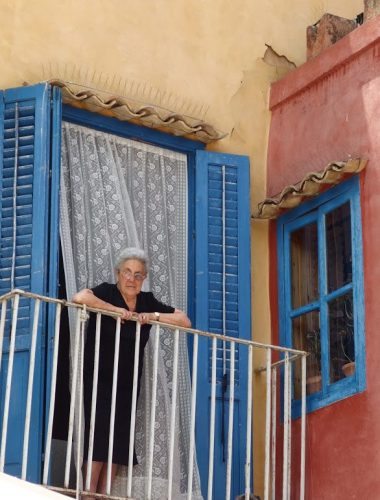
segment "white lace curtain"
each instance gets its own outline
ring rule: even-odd
[[[85,287],[92,287],[104,281],[115,282],[114,264],[118,254],[126,246],[139,246],[149,253],[150,272],[144,286],[162,301],[186,311],[187,299],[187,164],[185,155],[69,123],[64,122],[62,132],[61,217],[61,240],[68,296]],[[156,499],[165,498],[167,490],[170,400],[171,395],[173,346],[170,333],[162,332],[160,345],[156,416],[156,427],[153,469],[153,494]],[[179,378],[175,458],[175,498],[185,498],[187,486],[188,454],[190,417],[190,379],[185,336],[181,336],[179,365],[181,369]],[[139,464],[133,468],[133,495],[142,500],[145,496],[151,383],[153,360],[152,335],[145,351],[144,370],[137,412],[136,433],[136,448]],[[115,495],[126,496],[126,469],[120,468],[112,490]],[[195,497],[200,496],[199,475],[195,466],[193,485]]]

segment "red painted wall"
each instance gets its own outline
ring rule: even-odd
[[[380,16],[358,28],[314,59],[308,62],[272,86],[270,104],[272,114],[268,155],[268,196],[275,195],[287,185],[299,181],[309,172],[321,170],[331,161],[345,160],[350,157],[368,158],[367,168],[361,173],[361,191],[365,290],[367,388],[364,392],[307,415],[307,459],[306,498],[314,500],[380,499],[380,375],[376,372],[380,362],[380,108]],[[272,321],[275,328],[278,324],[275,222],[270,230],[270,244]],[[291,498],[298,498],[295,490]],[[297,432],[298,422],[293,430]]]

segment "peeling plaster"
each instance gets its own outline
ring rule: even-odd
[[[294,69],[298,66],[294,62],[289,60],[285,55],[281,55],[276,52],[270,45],[266,44],[265,45],[267,48],[264,53],[263,60],[266,64],[280,68],[286,68],[290,70]]]

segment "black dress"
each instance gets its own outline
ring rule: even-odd
[[[127,321],[121,324],[120,344],[114,432],[113,457],[112,463],[126,465],[128,461],[131,412],[133,381],[136,322],[132,321]],[[93,456],[93,461],[107,462],[108,456],[114,355],[116,322],[113,318],[102,316],[100,339],[98,383]],[[84,357],[84,395],[85,425],[84,458],[87,459],[89,440],[89,426],[90,422],[95,343],[95,337],[96,315],[91,313],[88,326]],[[136,312],[151,312],[174,313],[174,308],[166,305],[157,300],[151,292],[141,292],[137,295],[136,306]],[[107,283],[103,283],[91,290],[99,298],[118,307],[129,309],[116,285]],[[149,338],[151,325],[147,324],[141,327],[139,362],[138,385],[139,391],[143,365],[144,348]],[[134,465],[138,462],[134,451]]]

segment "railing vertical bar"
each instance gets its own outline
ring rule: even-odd
[[[250,487],[251,465],[251,443],[252,421],[252,387],[253,349],[252,345],[248,345],[248,369],[247,378],[248,376],[247,385],[247,418],[246,441],[246,450],[245,473],[245,500],[249,500],[250,496]]]
[[[275,366],[272,370],[272,422],[271,445],[271,499],[275,500],[276,486],[276,445],[277,447],[276,438],[276,430],[277,396],[277,369]]]
[[[270,348],[266,348],[266,415],[265,438],[265,457],[264,480],[264,500],[269,500],[270,472],[270,458],[271,418],[271,381],[272,369],[271,367],[272,353]]]
[[[137,402],[138,382],[139,360],[140,347],[141,327],[141,323],[137,321],[136,328],[134,360],[133,387],[132,392],[131,415],[130,429],[129,446],[128,466],[127,487],[127,497],[131,497],[132,493],[132,477],[133,467],[134,447],[135,435],[136,413]]]
[[[92,472],[92,465],[94,441],[95,427],[95,422],[97,403],[98,376],[99,368],[99,361],[100,339],[100,332],[102,317],[101,313],[97,313],[96,316],[95,339],[94,367],[93,370],[93,381],[91,405],[91,412],[89,432],[89,447],[87,456],[86,479],[85,490],[89,491],[90,487]]]
[[[234,406],[235,374],[235,342],[232,341],[230,344],[230,373],[229,396],[229,413],[228,436],[227,458],[226,475],[226,500],[230,500],[231,490],[231,484],[232,462],[232,453],[233,435],[234,413]]]
[[[2,359],[3,345],[4,334],[5,328],[5,324],[7,307],[7,303],[8,301],[6,299],[2,301],[1,317],[0,322],[0,370],[1,368]]]
[[[114,360],[111,402],[110,429],[109,439],[108,456],[107,466],[106,487],[106,494],[110,496],[111,486],[111,481],[112,461],[113,457],[114,437],[115,414],[116,406],[116,399],[118,380],[118,371],[119,359],[120,341],[121,319],[119,316],[116,321],[115,340]]]
[[[194,336],[193,349],[192,377],[191,407],[190,422],[190,435],[189,458],[188,485],[187,499],[190,500],[192,497],[193,477],[194,461],[195,432],[195,421],[196,403],[197,381],[198,355],[198,336],[196,333]]]
[[[288,375],[289,369],[289,356],[288,352],[285,353],[284,376],[284,422],[283,445],[283,479],[282,496],[283,500],[287,500],[288,486],[288,445],[289,423],[289,408],[288,404],[289,392],[288,388],[289,384],[289,379]]]
[[[1,447],[0,454],[0,472],[4,471],[5,458],[7,435],[9,412],[11,389],[13,370],[13,366],[15,347],[16,331],[19,303],[20,296],[17,293],[14,298],[13,306],[12,321],[10,336],[10,342],[8,364],[8,369],[6,383],[6,387],[4,405],[4,409],[2,427]]]
[[[176,403],[177,399],[177,391],[178,363],[179,341],[179,329],[176,329],[174,333],[173,367],[172,395],[171,415],[170,420],[170,432],[169,455],[168,485],[168,500],[172,500],[173,478],[173,464],[174,454],[175,432]]]
[[[211,382],[210,423],[210,432],[209,455],[208,485],[208,492],[207,499],[212,500],[213,486],[214,457],[215,424],[215,417],[216,395],[216,363],[217,341],[216,337],[213,337],[212,342],[212,375]]]
[[[22,462],[22,466],[21,479],[26,480],[29,444],[30,426],[32,402],[33,391],[34,375],[35,361],[36,353],[37,337],[39,316],[41,301],[40,299],[36,299],[35,303],[34,312],[30,353],[27,394],[26,409],[24,431]]]
[[[287,500],[290,500],[291,490],[291,473],[292,459],[291,446],[292,432],[292,428],[291,421],[292,423],[291,415],[292,387],[292,366],[293,368],[292,362],[289,362],[288,379],[288,422],[289,420],[288,439],[287,443],[288,449],[288,485]]]
[[[71,461],[72,444],[74,423],[74,416],[76,396],[76,392],[78,372],[79,356],[80,335],[81,315],[82,311],[79,307],[76,311],[75,340],[74,347],[74,358],[72,378],[71,387],[71,395],[69,417],[69,422],[68,435],[66,455],[65,467],[64,482],[64,487],[68,488],[69,484],[69,480]]]
[[[53,361],[52,370],[52,376],[50,396],[49,410],[47,434],[45,452],[45,456],[43,476],[43,483],[46,487],[48,481],[48,477],[50,465],[50,460],[52,436],[53,420],[54,416],[55,398],[56,384],[57,374],[58,356],[59,346],[60,324],[61,313],[62,307],[61,303],[57,303],[56,306],[55,329],[54,338]]]
[[[306,455],[305,451],[306,429],[306,355],[302,355],[301,361],[302,365],[301,391],[301,451],[300,478],[300,500],[304,500],[305,496],[305,459]]]
[[[153,379],[152,390],[151,409],[151,413],[149,433],[149,441],[148,472],[148,481],[147,496],[147,500],[151,500],[152,494],[152,485],[153,463],[154,442],[155,434],[155,425],[156,403],[157,385],[158,363],[159,340],[160,332],[160,328],[158,323],[155,329],[153,367]]]
[[[77,405],[79,414],[78,421],[77,437],[76,478],[76,499],[80,499],[80,493],[82,456],[81,435],[84,408],[83,407],[83,376],[84,354],[84,345],[85,325],[87,317],[86,305],[83,305],[83,307],[81,318],[79,348],[79,404]]]

